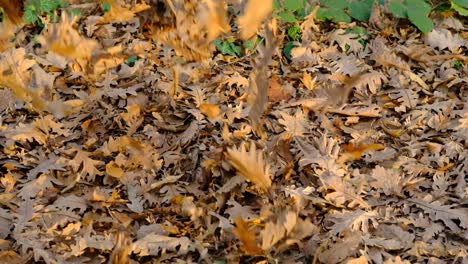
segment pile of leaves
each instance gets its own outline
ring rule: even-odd
[[[454,12],[432,13],[433,29],[426,33],[390,14],[388,5],[373,3],[367,22],[332,23],[316,17],[325,15],[313,1],[298,1],[302,6],[295,6],[293,1],[258,1],[172,0],[131,1],[111,0],[95,1],[0,1],[3,10],[0,43],[0,262],[5,263],[347,263],[467,263],[468,221],[468,70],[466,21]]]

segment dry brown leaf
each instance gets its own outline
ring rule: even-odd
[[[257,239],[255,234],[256,233],[251,230],[249,230],[247,223],[240,217],[238,217],[235,221],[236,226],[233,230],[234,234],[239,238],[243,245],[239,248],[245,253],[249,255],[261,255],[264,253],[263,249],[258,246],[257,245]]]
[[[239,17],[237,21],[240,29],[240,35],[242,39],[246,40],[253,36],[261,25],[262,21],[271,13],[273,6],[273,0],[249,0],[242,16]]]
[[[268,92],[268,97],[269,101],[275,103],[283,101],[287,101],[292,97],[290,93],[285,89],[282,86],[277,77],[272,77],[270,80]]]
[[[239,149],[233,148],[227,150],[227,155],[228,161],[238,172],[242,176],[249,181],[250,181],[263,191],[268,190],[271,186],[272,182],[269,174],[269,170],[268,166],[265,162],[261,151],[257,151],[256,148],[255,143],[252,142],[249,151],[247,151],[244,143],[242,143]]]

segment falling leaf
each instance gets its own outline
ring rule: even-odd
[[[257,246],[257,239],[255,233],[250,230],[249,229],[247,223],[240,217],[238,217],[235,221],[236,226],[233,230],[233,232],[239,239],[242,243],[243,244],[240,248],[245,253],[249,255],[261,255],[264,253],[263,249]]]
[[[43,47],[59,55],[72,59],[82,59],[89,60],[94,51],[99,48],[99,44],[95,40],[82,37],[77,30],[72,26],[76,23],[76,18],[70,20],[69,16],[61,16],[61,20],[60,23],[52,24],[49,25],[38,38],[38,40]]]
[[[268,165],[266,165],[264,160],[262,151],[257,151],[255,144],[252,141],[249,151],[247,151],[244,143],[242,143],[239,149],[235,148],[229,149],[227,151],[227,155],[228,161],[238,172],[242,176],[253,183],[262,190],[264,191],[268,190],[271,186],[271,178],[270,178]]]
[[[273,7],[273,0],[249,0],[242,16],[239,17],[237,22],[239,26],[240,30],[240,35],[242,39],[247,40],[256,33],[262,22],[271,12]]]

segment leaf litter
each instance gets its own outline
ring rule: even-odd
[[[303,38],[295,43],[289,59],[283,53],[285,27],[272,16],[272,2],[249,0],[245,6],[233,1],[193,0],[141,1],[106,0],[101,2],[71,0],[69,8],[82,8],[82,17],[69,18],[64,11],[57,21],[43,17],[44,29],[39,32],[21,22],[22,1],[1,2],[6,15],[1,25],[0,52],[0,150],[0,263],[270,263],[467,263],[468,219],[468,137],[467,50],[466,25],[455,17],[436,18],[436,29],[423,36],[413,28],[395,28],[392,20],[375,5],[364,46],[356,34],[347,33],[356,23],[330,25],[314,20],[316,9],[300,23]],[[212,40],[236,34],[243,41],[258,36],[266,41],[251,52],[238,58],[216,52]]]

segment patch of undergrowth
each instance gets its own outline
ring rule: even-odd
[[[68,2],[60,0],[33,0],[24,5],[24,12],[23,19],[25,23],[36,24],[41,27],[44,27],[44,23],[42,21],[42,17],[49,17],[51,22],[57,22],[60,18],[60,12],[59,12],[61,8],[65,8],[69,6]],[[71,10],[68,15],[79,15],[79,10]]]
[[[240,57],[248,54],[254,51],[257,45],[258,45],[264,41],[260,36],[253,40],[248,40],[242,41],[232,37],[224,39],[215,39],[214,44],[217,49],[217,51],[224,55],[228,55],[236,57]]]
[[[441,5],[434,6],[429,2],[425,0],[389,0],[391,1],[378,0],[377,3],[383,6],[387,6],[390,13],[397,18],[407,19],[423,33],[429,33],[433,28],[433,23],[429,16],[431,12],[439,10],[444,6],[457,12],[464,17],[468,15],[468,0],[451,0],[446,2]],[[325,21],[328,20],[336,23],[341,22],[349,23],[353,20],[364,22],[368,21],[374,4],[374,0],[358,0],[354,1],[344,0],[320,0],[320,4],[321,6],[316,15],[317,19]]]

